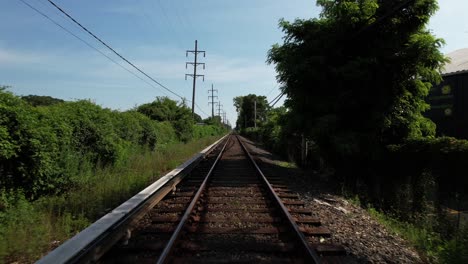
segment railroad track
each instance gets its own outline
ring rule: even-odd
[[[330,237],[330,232],[320,224],[320,220],[313,217],[313,213],[305,207],[304,203],[283,184],[280,178],[267,178],[261,171],[237,135],[230,135],[213,148],[191,172],[177,183],[171,181],[166,195],[138,214],[137,220],[128,221],[124,227],[116,228],[121,232],[112,239],[107,239],[107,244],[94,242],[95,250],[88,246],[88,251],[95,252],[84,259],[74,258],[72,262],[129,263],[346,263],[346,252],[342,246],[322,243],[324,237]]]

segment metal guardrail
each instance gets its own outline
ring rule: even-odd
[[[125,236],[130,236],[131,232],[130,225],[140,219],[148,209],[152,208],[156,204],[179,183],[188,172],[194,167],[219,143],[230,134],[228,134],[198,153],[188,160],[150,185],[140,192],[116,208],[70,239],[41,259],[35,263],[40,264],[80,263],[95,262],[111,247]]]

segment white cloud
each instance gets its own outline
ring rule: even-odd
[[[7,66],[20,65],[28,63],[37,63],[46,59],[43,55],[34,53],[18,51],[9,49],[4,49],[0,47],[0,66]]]

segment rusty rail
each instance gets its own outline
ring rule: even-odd
[[[225,135],[220,139],[195,155],[191,158],[122,204],[73,237],[35,263],[42,264],[79,263],[92,263],[97,261],[108,250],[121,239],[131,232],[131,224],[136,222],[148,211],[172,190],[200,161],[220,144],[228,135]]]
[[[214,163],[211,167],[205,178],[191,202],[185,211],[184,214],[171,237],[169,241],[166,245],[164,249],[157,262],[158,264],[162,264],[167,262],[167,258],[171,253],[173,249],[175,242],[176,242],[192,211],[199,199],[212,173],[223,153],[230,139],[228,139],[217,157]]]
[[[245,146],[236,134],[236,137],[245,152],[256,169],[261,178],[263,182],[268,188],[276,203],[281,209],[282,214],[286,217],[288,221],[287,221],[291,228],[292,228],[304,251],[312,263],[321,263],[320,258],[313,248],[309,244],[304,234],[300,231],[298,226],[289,212],[266,178]]]

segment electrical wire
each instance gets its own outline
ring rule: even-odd
[[[277,88],[279,84],[276,84],[275,87],[273,87],[266,95],[267,97],[270,93],[271,94],[272,91]]]
[[[47,15],[25,1],[23,0],[18,0],[44,17],[54,24],[74,37],[82,42],[90,48],[96,51],[109,60],[120,67],[136,77],[147,84],[156,89],[158,89],[154,85],[142,78],[119,63],[88,42],[78,36],[69,30]],[[63,14],[69,18],[88,33],[90,34],[108,48],[115,53],[125,61],[135,68],[137,68],[133,64],[129,62],[109,46],[88,30],[81,25],[80,23],[75,20],[60,8],[51,1],[47,0]],[[209,118],[209,115],[197,104],[195,104],[199,111]],[[188,100],[176,94],[179,97],[183,100],[187,102],[191,102],[191,100]],[[148,78],[152,79],[151,77]]]
[[[47,0],[47,1],[70,19],[81,28],[96,39],[98,41],[110,50],[115,54],[134,68],[141,73],[164,89],[183,100],[183,97],[180,95],[174,92],[150,76],[132,63],[116,51],[106,43],[81,24],[76,20],[72,17],[65,11],[52,1],[51,0]]]
[[[116,61],[88,42],[78,36],[72,32],[68,29],[61,25],[53,19],[41,11],[36,8],[25,1],[23,0],[18,0],[20,1],[24,4],[44,17],[57,26],[77,39],[83,43],[90,48],[101,54],[101,55],[105,57],[112,62],[126,71],[133,75],[137,78],[154,88],[160,90],[155,86],[139,76],[122,65]]]
[[[274,105],[283,97],[285,93],[283,91],[282,95],[281,93],[277,100],[273,103],[274,104],[269,107],[274,107]]]
[[[209,115],[205,112],[203,111],[199,105],[195,103],[195,105],[206,117],[210,117],[210,115]]]
[[[270,105],[274,102],[274,101],[278,99],[278,97],[282,96],[283,93],[281,93],[278,95],[267,104]]]

